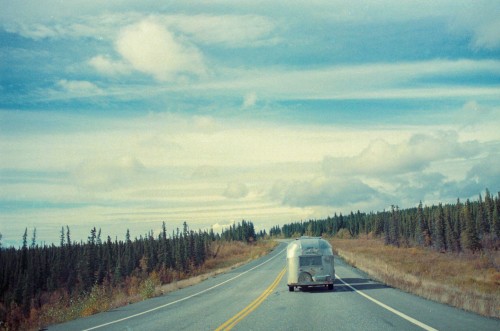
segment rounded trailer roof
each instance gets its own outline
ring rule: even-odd
[[[332,247],[329,242],[319,237],[300,237],[293,241],[288,244],[287,251],[287,258],[296,257],[303,255],[333,255]]]

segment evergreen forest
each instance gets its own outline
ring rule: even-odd
[[[478,252],[485,249],[499,250],[500,246],[500,191],[494,198],[487,189],[484,198],[480,195],[477,201],[466,200],[463,204],[458,198],[456,203],[452,204],[425,206],[420,203],[416,208],[400,209],[396,206],[387,211],[364,213],[359,211],[344,215],[340,214],[324,219],[298,222],[272,227],[269,232],[270,236],[288,238],[306,235],[310,236],[333,235],[344,235],[355,238],[362,234],[383,238],[386,245],[401,246],[415,246],[426,247],[443,252],[454,252],[459,253],[465,251]]]
[[[0,329],[7,326],[15,329],[34,312],[38,311],[45,303],[49,302],[51,294],[58,293],[63,297],[80,298],[87,296],[94,290],[110,289],[122,286],[134,281],[138,282],[146,280],[153,272],[161,285],[175,280],[187,277],[198,269],[210,256],[214,257],[221,242],[228,241],[241,241],[250,243],[258,239],[253,223],[244,221],[231,225],[219,234],[212,231],[192,231],[184,221],[183,228],[169,234],[163,222],[161,234],[154,236],[152,231],[135,239],[131,238],[130,230],[126,231],[125,240],[112,239],[108,236],[103,240],[100,229],[92,228],[86,242],[72,242],[70,227],[61,227],[59,245],[37,245],[35,228],[30,241],[28,241],[28,229],[25,230],[21,248],[0,248]]]

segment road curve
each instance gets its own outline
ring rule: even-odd
[[[335,265],[338,278],[333,292],[321,289],[306,291],[289,292],[286,283],[286,273],[282,272],[285,265],[285,253],[286,243],[282,243],[268,255],[227,273],[213,277],[199,284],[170,293],[166,295],[66,323],[48,327],[48,330],[226,330],[326,330],[330,329],[343,330],[500,330],[500,320],[487,318],[423,299],[380,284],[371,280],[360,271],[347,265],[341,260],[337,258]]]

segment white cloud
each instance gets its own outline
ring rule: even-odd
[[[470,47],[476,50],[485,49],[489,50],[498,49],[500,46],[500,34],[497,32],[500,31],[500,6],[498,2],[485,0],[487,1],[463,1],[460,5],[450,6],[454,10],[444,17],[448,20],[448,27],[451,33],[466,36],[470,38]]]
[[[194,116],[193,118],[194,126],[198,132],[200,132],[210,134],[216,132],[219,128],[219,126],[217,122],[213,117],[209,116]]]
[[[233,92],[240,95],[251,91],[263,99],[404,99],[465,97],[469,98],[482,97],[497,98],[500,93],[500,88],[496,86],[474,86],[450,85],[437,81],[432,87],[422,86],[421,82],[427,80],[431,81],[440,77],[459,75],[500,74],[500,61],[494,60],[431,60],[426,61],[391,63],[374,63],[355,65],[343,65],[324,67],[320,69],[306,69],[298,70],[270,68],[249,70],[226,70],[223,76],[216,81],[199,83],[192,86],[198,90],[213,91]]]
[[[223,194],[226,197],[232,199],[238,199],[246,197],[248,195],[249,191],[247,187],[244,183],[234,182],[230,182],[232,183],[228,183],[226,188]]]
[[[256,47],[275,44],[277,40],[273,33],[276,28],[275,22],[266,16],[250,15],[205,14],[188,15],[184,14],[169,14],[156,12],[146,13],[114,10],[113,13],[102,14],[101,12],[90,15],[81,15],[70,18],[66,17],[60,18],[50,15],[51,19],[41,18],[13,21],[4,23],[5,29],[10,32],[19,34],[24,37],[36,40],[49,38],[54,39],[86,37],[101,40],[111,40],[115,39],[120,30],[137,22],[148,20],[153,20],[171,32],[175,32],[199,44],[214,46],[220,46],[228,48],[247,47]]]
[[[452,33],[458,33],[470,38],[472,48],[496,49],[500,46],[499,27],[500,7],[497,2],[489,0],[453,0],[433,2],[409,1],[402,2],[390,0],[367,3],[363,1],[309,1],[306,6],[301,2],[284,2],[260,3],[240,1],[236,4],[224,3],[224,9],[214,6],[204,5],[192,15],[184,14],[192,11],[192,4],[177,4],[169,6],[169,13],[159,11],[156,3],[142,1],[140,6],[126,1],[111,1],[105,4],[91,1],[85,2],[76,1],[64,2],[47,0],[42,3],[35,1],[6,1],[0,14],[0,20],[11,31],[34,39],[64,36],[108,36],[111,31],[109,28],[119,26],[125,22],[150,15],[154,15],[180,32],[194,38],[198,42],[209,44],[219,44],[229,47],[251,47],[255,45],[267,45],[277,42],[273,32],[285,22],[294,22],[297,17],[308,17],[320,22],[327,21],[341,23],[349,22],[368,24],[427,21],[444,22]],[[273,19],[266,17],[272,12]]]
[[[215,234],[216,233],[220,233],[224,230],[228,228],[234,224],[236,223],[233,221],[228,221],[230,222],[219,224],[221,223],[216,223],[211,226],[211,227]]]
[[[472,128],[476,130],[480,129],[484,136],[489,137],[489,139],[499,138],[500,132],[494,129],[489,129],[492,127],[498,127],[500,124],[500,118],[497,114],[500,112],[500,108],[483,104],[478,102],[475,99],[464,103],[463,107],[458,111],[453,122],[461,128]],[[490,130],[492,131],[488,134],[487,134]]]
[[[84,189],[108,191],[113,189],[120,185],[125,185],[129,186],[138,180],[138,176],[145,171],[144,165],[136,158],[127,156],[116,159],[102,160],[84,160],[73,170],[72,175],[78,186]]]
[[[496,49],[500,48],[500,20],[499,16],[497,16],[495,21],[488,21],[476,27],[474,32],[475,32],[473,43],[474,48]],[[496,14],[500,16],[500,11]]]
[[[275,43],[276,41],[271,33],[275,30],[275,25],[271,20],[263,16],[247,15],[195,15],[191,16],[183,15],[164,16],[165,22],[187,35],[191,36],[199,42],[211,45],[217,44],[221,44],[227,47],[255,47]]]
[[[310,181],[295,181],[286,183],[282,182],[277,182],[272,189],[271,193],[274,198],[279,197],[284,204],[301,207],[312,206],[334,206],[342,208],[361,202],[370,203],[377,195],[380,196],[380,193],[353,176],[351,177],[334,179],[332,178],[318,177]]]
[[[136,70],[153,76],[158,80],[163,81],[170,80],[181,74],[196,75],[196,76],[204,74],[206,70],[202,56],[199,50],[193,45],[177,37],[156,20],[151,17],[133,25],[124,28],[119,35],[115,43],[116,49],[124,59],[130,63]]]
[[[55,84],[65,93],[69,93],[69,96],[76,97],[86,97],[96,95],[102,95],[103,91],[99,87],[93,83],[88,81],[78,80],[70,80],[62,79]],[[60,93],[54,91],[55,95]]]
[[[249,92],[251,93],[247,93],[244,97],[243,104],[243,108],[249,108],[254,107],[257,101],[257,96],[255,92]]]
[[[2,197],[30,201],[47,201],[56,205],[60,203],[79,203],[95,207],[64,210],[44,211],[43,221],[72,222],[83,224],[90,218],[98,224],[133,224],[138,228],[167,220],[174,223],[186,220],[193,228],[245,218],[262,224],[263,228],[279,223],[359,209],[363,211],[380,210],[395,203],[403,207],[415,205],[421,198],[424,202],[467,197],[465,193],[476,194],[487,186],[493,193],[499,186],[498,161],[498,137],[478,142],[463,137],[478,135],[477,129],[465,128],[458,133],[442,131],[440,126],[425,126],[426,134],[418,134],[424,127],[365,126],[345,127],[321,125],[273,125],[242,120],[217,123],[219,128],[211,134],[202,133],[195,123],[210,127],[216,119],[175,114],[153,114],[128,118],[107,118],[82,117],[71,114],[7,113],[3,118],[14,126],[47,117],[57,121],[59,129],[49,134],[45,131],[13,136],[0,132],[1,169],[19,169],[15,182],[0,182]],[[79,124],[77,131],[68,129],[76,120]],[[39,178],[39,171],[47,175]]]
[[[392,204],[408,207],[414,205],[420,200],[431,203],[450,201],[459,197],[473,197],[486,188],[500,187],[500,174],[494,164],[499,162],[498,141],[481,143],[474,141],[459,141],[457,133],[437,131],[433,134],[414,134],[408,139],[389,143],[380,138],[374,140],[364,149],[352,157],[325,157],[323,164],[324,173],[319,172],[312,178],[307,178],[305,172],[302,180],[279,179],[275,181],[273,186],[269,191],[269,197],[290,206],[305,207],[334,207],[344,212],[359,209],[367,211],[385,209]]]
[[[99,55],[94,57],[89,60],[89,64],[93,67],[98,71],[107,75],[117,75],[128,74],[131,68],[124,63],[119,61],[114,61],[108,57],[103,55]]]
[[[424,170],[433,162],[449,159],[458,158],[469,158],[481,153],[480,145],[476,141],[466,142],[459,142],[457,133],[450,131],[448,132],[439,132],[433,135],[418,134],[414,135],[408,140],[403,142],[399,141],[391,144],[382,139],[378,139],[371,142],[369,146],[353,157],[344,158],[340,157],[324,157],[323,166],[326,174],[333,177],[341,177],[347,174],[351,175],[355,174],[359,175],[376,176],[393,176],[415,172]]]

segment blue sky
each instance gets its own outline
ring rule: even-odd
[[[74,240],[84,240],[93,226],[102,228],[103,234],[123,238],[128,227],[135,236],[159,229],[163,220],[171,231],[186,221],[194,229],[220,228],[240,219],[252,220],[258,229],[268,229],[273,225],[359,210],[368,212],[386,209],[391,205],[414,206],[476,197],[487,188],[494,194],[500,190],[500,8],[498,1],[264,1],[166,2],[159,6],[156,1],[0,1],[0,231],[3,245],[18,245],[26,226],[31,233],[36,226],[38,242],[57,242],[61,227],[69,224]]]

